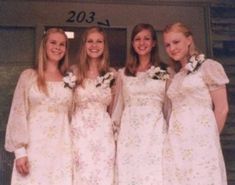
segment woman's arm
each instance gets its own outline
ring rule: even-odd
[[[228,104],[227,95],[227,91],[225,86],[220,88],[219,88],[215,90],[211,91],[210,92],[212,99],[214,107],[214,112],[218,128],[219,133],[221,133],[224,127],[226,120],[229,108]]]
[[[27,93],[28,87],[30,83],[33,78],[34,72],[32,69],[28,69],[24,71],[23,71],[18,81],[14,94],[10,112],[8,121],[7,125],[5,143],[5,149],[10,152],[14,152],[15,153],[16,163],[15,161],[16,168],[19,173],[24,176],[28,174],[29,170],[28,166],[28,162],[27,151],[26,152],[28,141],[28,134],[29,136],[28,129],[27,119],[28,111],[28,97]]]

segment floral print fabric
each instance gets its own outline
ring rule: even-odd
[[[72,185],[72,170],[71,141],[69,124],[68,113],[71,106],[72,96],[72,91],[68,88],[64,88],[64,84],[63,81],[53,82],[47,82],[49,95],[47,96],[38,89],[36,81],[36,76],[33,70],[30,69],[23,72],[21,75],[16,88],[13,100],[7,128],[6,139],[6,150],[13,151],[21,147],[25,147],[29,162],[29,174],[26,176],[21,176],[14,167],[12,177],[11,184],[15,185]]]
[[[123,70],[121,70],[120,74],[122,81],[122,92],[124,104],[124,109],[122,115],[120,129],[117,144],[117,185],[160,185],[163,183],[162,174],[162,150],[165,131],[165,121],[163,117],[162,109],[165,91],[165,81],[150,78],[146,72],[138,72],[136,77],[129,76],[125,76]]]
[[[74,162],[74,185],[112,185],[114,181],[114,167],[115,149],[111,118],[110,117],[107,111],[107,108],[111,101],[112,96],[110,87],[101,85],[97,86],[97,79],[85,79],[84,86],[78,86],[75,91],[75,112],[72,118],[72,130]]]
[[[169,128],[167,138],[164,146],[164,185],[227,185],[226,178],[225,167],[220,144],[220,140],[216,122],[212,107],[212,102],[210,94],[210,90],[214,90],[223,86],[228,83],[228,79],[221,65],[217,62],[210,60],[206,60],[197,71],[188,74],[187,71],[179,71],[174,77],[167,93],[172,103],[172,110],[169,122]]]

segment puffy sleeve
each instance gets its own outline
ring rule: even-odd
[[[111,114],[111,118],[114,124],[114,129],[118,132],[120,126],[121,118],[124,107],[123,90],[122,81],[123,69],[122,69],[118,71],[117,80],[115,88],[115,95],[114,99],[113,106]]]
[[[223,67],[219,62],[209,59],[207,59],[202,65],[202,70],[203,78],[208,87],[210,91],[212,91],[225,86],[225,84],[229,83],[229,80],[225,72]]]
[[[30,81],[35,73],[33,69],[28,69],[24,71],[23,71],[20,76],[17,84],[15,90],[13,98],[9,116],[7,125],[5,143],[5,149],[10,152],[15,152],[16,158],[20,158],[21,157],[26,156],[26,150],[25,150],[28,143],[28,128],[27,124],[28,106],[28,99],[27,92],[29,84]]]

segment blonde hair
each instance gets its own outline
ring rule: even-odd
[[[46,48],[46,44],[50,35],[55,33],[59,33],[63,35],[65,37],[66,41],[66,49],[64,57],[59,61],[58,68],[61,74],[64,75],[64,74],[68,68],[69,63],[68,60],[68,39],[64,31],[60,28],[51,28],[47,30],[43,36],[43,37],[41,41],[38,54],[38,58],[36,66],[37,78],[37,83],[39,90],[43,92],[47,95],[48,93],[45,76],[46,64],[48,60],[47,55]]]
[[[195,43],[193,37],[193,35],[189,28],[184,24],[180,22],[175,22],[177,23],[170,24],[165,27],[163,31],[163,34],[171,32],[176,32],[181,33],[186,37],[191,37],[192,41],[191,45],[189,47],[188,54],[188,58],[189,58],[194,55],[198,55],[200,53],[198,49],[196,48]],[[171,58],[170,59],[170,64],[174,69],[174,70],[178,72],[179,71],[181,67],[180,63],[175,61]]]
[[[158,46],[156,33],[152,25],[144,23],[139,23],[134,27],[132,31],[131,38],[130,49],[128,58],[126,62],[125,70],[125,74],[129,76],[135,76],[137,69],[140,63],[138,54],[136,52],[133,46],[133,42],[135,38],[136,35],[140,32],[144,30],[148,30],[149,31],[151,35],[151,39],[155,42],[155,46],[151,49],[150,64],[156,66],[158,66],[162,64],[162,63],[159,56],[159,51]]]
[[[77,68],[77,73],[78,85],[82,85],[85,78],[87,78],[88,74],[89,67],[89,60],[86,49],[85,44],[86,46],[87,39],[90,34],[96,32],[100,33],[103,36],[104,40],[104,50],[102,55],[98,64],[98,71],[100,75],[102,75],[106,73],[109,69],[109,49],[108,45],[107,36],[104,30],[100,27],[96,26],[92,26],[92,27],[86,29],[84,33],[82,35],[81,42],[78,55]]]

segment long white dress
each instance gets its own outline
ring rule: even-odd
[[[148,76],[146,72],[138,72],[136,77],[128,76],[124,75],[124,70],[119,70],[122,83],[121,97],[124,105],[120,123],[120,129],[117,141],[117,185],[162,185],[163,181],[162,166],[162,151],[164,138],[166,130],[166,125],[162,111],[165,94],[165,89],[166,81],[153,79]],[[118,120],[115,115],[119,113],[121,108],[117,108],[117,112],[114,108],[113,117],[113,121]],[[118,99],[117,103],[120,107],[122,103],[120,103]]]
[[[212,100],[210,95],[210,91],[213,91],[221,87],[228,83],[228,79],[222,67],[218,62],[208,59],[199,67],[198,71],[188,74],[183,70],[177,73],[174,77],[167,93],[172,103],[172,111],[169,122],[169,128],[164,150],[164,169],[165,173],[164,178],[165,182],[164,185],[227,185],[225,165],[222,154],[218,129],[212,107]]]
[[[75,112],[72,118],[72,137],[73,145],[74,167],[74,178],[73,185],[112,185],[114,181],[114,167],[115,149],[112,125],[112,122],[110,116],[107,111],[107,108],[110,103],[112,98],[111,91],[111,87],[105,87],[101,86],[97,87],[97,83],[96,79],[86,79],[84,83],[84,87],[78,86],[75,91]]]
[[[49,95],[47,96],[38,89],[36,82],[36,74],[34,70],[29,69],[22,72],[16,87],[14,95],[9,118],[7,127],[5,148],[11,152],[24,148],[26,150],[29,162],[29,174],[26,176],[22,176],[16,171],[15,164],[13,170],[11,184],[14,185],[72,185],[72,163],[71,142],[71,138],[68,115],[72,100],[72,91],[68,88],[64,88],[64,84],[63,81],[53,82],[47,82]]]

